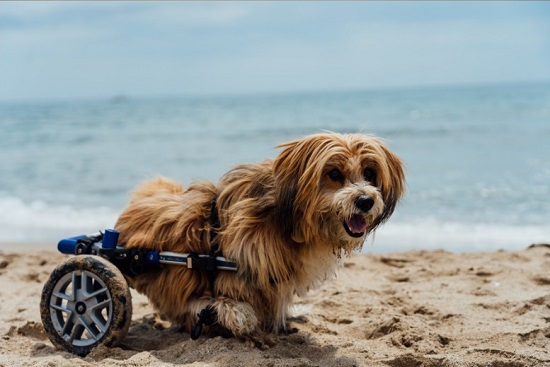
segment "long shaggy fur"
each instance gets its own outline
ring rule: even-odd
[[[379,140],[363,134],[317,134],[279,145],[282,151],[276,159],[256,164],[241,165],[228,172],[217,185],[207,182],[195,183],[186,189],[171,180],[160,178],[144,183],[135,190],[129,205],[119,218],[115,227],[120,233],[120,242],[130,248],[205,254],[210,252],[210,239],[212,202],[216,199],[220,226],[217,241],[224,257],[239,264],[238,272],[218,272],[211,295],[208,276],[202,272],[175,265],[162,265],[156,270],[129,279],[131,285],[149,298],[158,311],[168,319],[189,329],[196,322],[198,312],[208,305],[213,306],[217,314],[217,325],[236,336],[263,344],[265,334],[286,329],[286,313],[294,295],[302,295],[332,276],[342,255],[360,247],[368,234],[389,218],[404,191],[403,162]],[[366,211],[358,204],[358,198],[369,198],[373,206]]]

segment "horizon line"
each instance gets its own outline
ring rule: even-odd
[[[297,96],[308,95],[342,94],[345,93],[374,93],[378,92],[382,93],[404,91],[450,89],[479,88],[483,88],[526,85],[543,85],[550,84],[550,79],[548,80],[524,80],[494,81],[433,83],[413,85],[397,85],[362,87],[353,87],[308,89],[286,90],[258,91],[221,92],[183,93],[135,94],[124,92],[100,96],[66,97],[35,97],[6,99],[0,98],[0,104],[23,103],[67,103],[100,102],[121,103],[149,99],[200,99],[278,97],[293,95]]]

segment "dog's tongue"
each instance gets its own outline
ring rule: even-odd
[[[363,216],[355,214],[349,219],[346,223],[350,231],[354,233],[361,233],[365,231],[367,226],[367,224]]]

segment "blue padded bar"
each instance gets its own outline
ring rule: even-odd
[[[67,239],[63,239],[59,241],[58,246],[58,251],[65,254],[75,254],[75,250],[76,248],[77,242],[79,239],[83,239],[87,237],[86,235],[79,235],[81,236],[72,237]]]

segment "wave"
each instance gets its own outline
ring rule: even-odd
[[[83,208],[77,208],[66,205],[52,205],[42,201],[25,202],[19,198],[13,197],[0,197],[0,242],[52,242],[56,243],[59,239],[76,235],[91,233],[113,227],[120,210],[105,207]]]
[[[391,221],[378,229],[374,235],[369,236],[363,247],[363,252],[374,253],[382,253],[412,250],[423,250],[442,249],[455,252],[469,252],[505,250],[520,250],[534,243],[550,243],[550,230],[548,226],[531,224],[521,225],[510,225],[499,223],[471,223],[455,221],[444,221],[437,218],[424,218],[420,219]],[[67,205],[52,205],[42,201],[26,202],[17,197],[0,197],[0,242],[36,242],[56,244],[60,239],[82,234],[86,234],[113,227],[121,210],[107,207],[74,207]]]
[[[512,225],[500,223],[473,223],[453,221],[443,221],[436,218],[426,218],[403,222],[389,222],[377,230],[375,234],[367,239],[363,247],[363,252],[372,253],[379,253],[415,250],[428,250],[441,249],[456,252],[472,252],[506,250],[511,251],[521,250],[532,244],[539,243],[550,243],[550,230],[548,226],[531,224],[521,225]]]

